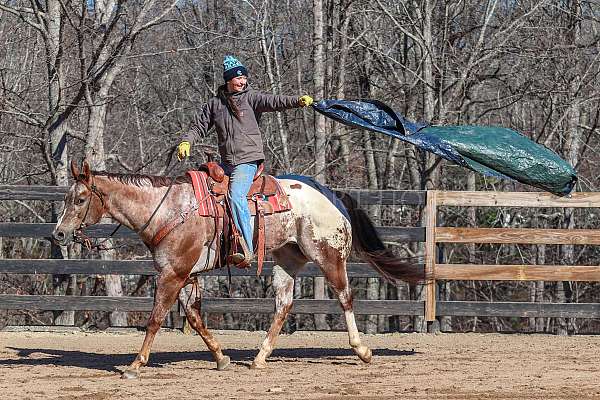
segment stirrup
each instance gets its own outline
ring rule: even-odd
[[[250,267],[254,257],[252,256],[248,258],[247,258],[241,253],[234,253],[233,255],[229,256],[228,261],[233,265],[236,267],[241,268],[246,268]]]
[[[250,252],[243,237],[240,236],[239,239],[240,247],[242,247],[242,252],[237,252],[233,254],[228,257],[228,261],[236,267],[243,268],[249,268],[254,258],[254,254]]]

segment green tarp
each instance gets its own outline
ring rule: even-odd
[[[412,122],[406,119],[381,102],[370,100],[353,101],[347,100],[323,100],[314,105],[315,110],[344,124],[386,134],[412,144],[423,150],[431,152],[457,164],[489,176],[512,179],[547,191],[560,196],[569,195],[578,179],[575,170],[564,160],[551,150],[531,140],[518,132],[508,128],[479,126],[429,126]]]

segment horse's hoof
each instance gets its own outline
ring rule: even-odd
[[[121,376],[121,379],[135,379],[139,378],[140,372],[139,374],[139,370],[135,369],[131,369],[124,371]]]
[[[253,369],[265,369],[267,366],[266,362],[258,362],[255,360],[254,360],[251,365],[250,368]]]
[[[363,345],[360,346],[355,348],[354,349],[355,352],[361,360],[365,363],[370,363],[372,359],[372,351],[367,347]]]
[[[219,370],[219,371],[227,369],[227,368],[230,364],[230,357],[228,356],[222,356],[224,357],[217,361],[217,370]]]

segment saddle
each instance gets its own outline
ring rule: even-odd
[[[258,167],[247,195],[248,203],[251,215],[256,216],[257,210],[257,206],[260,206],[264,215],[269,215],[278,212],[286,211],[291,209],[287,195],[283,190],[274,176],[264,174],[264,164],[260,163]],[[199,172],[205,172],[208,191],[216,198],[218,205],[221,199],[225,199],[229,188],[229,176],[225,175],[223,168],[217,162],[209,162],[199,166]],[[196,171],[188,171],[188,175],[199,173]],[[226,210],[222,208],[217,208],[217,211],[222,212]],[[192,176],[192,181],[194,184],[194,179]],[[196,195],[198,193],[195,188]]]
[[[227,196],[229,185],[229,178],[224,172],[223,168],[215,162],[209,162],[200,166],[198,171],[188,171],[187,174],[191,177],[198,206],[198,213],[202,216],[212,216],[215,221],[215,236],[218,258],[216,262],[216,267],[221,267],[227,265],[227,257],[239,247],[240,233],[233,222]],[[287,195],[274,176],[264,174],[264,165],[260,163],[247,196],[248,204],[251,215],[255,218],[255,230],[254,247],[257,257],[257,276],[261,273],[265,255],[265,216],[290,210],[292,208]],[[249,267],[249,265],[236,265],[243,268]]]

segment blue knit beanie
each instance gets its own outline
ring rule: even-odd
[[[227,55],[224,59],[223,64],[224,71],[223,73],[223,77],[226,83],[230,80],[235,77],[245,75],[243,76],[248,76],[248,72],[246,68],[238,59],[231,55]]]

